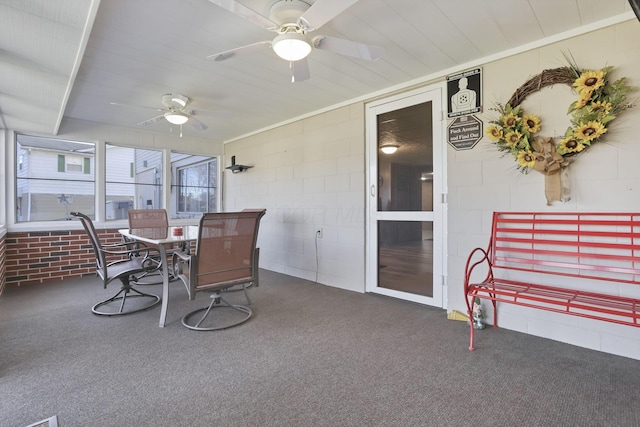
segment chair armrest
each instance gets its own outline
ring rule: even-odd
[[[102,247],[107,249],[123,247],[127,247],[131,248],[136,247],[140,244],[144,245],[146,247],[144,243],[132,240],[127,240],[129,241],[124,241],[115,243],[107,244],[102,244]]]
[[[177,258],[180,258],[180,261],[186,262],[190,261],[190,260],[192,256],[190,253],[181,251],[177,251],[173,252],[173,258],[174,264],[177,260]]]
[[[191,287],[194,285],[190,282],[192,278],[190,274],[185,275],[184,270],[186,264],[186,270],[190,272],[191,266],[191,262],[195,262],[196,258],[196,255],[186,251],[175,251],[172,255],[172,260],[173,276],[176,278],[181,280],[185,286],[189,294],[189,300],[193,299],[193,294],[191,291]]]
[[[110,245],[105,248],[104,245],[101,251],[106,255],[117,255],[122,257],[126,256],[127,259],[131,259],[134,257],[138,257],[142,256],[145,260],[154,257],[159,258],[160,254],[159,250],[157,248],[149,247],[127,249],[115,250],[112,250],[118,247],[125,247],[129,245],[125,244],[116,244],[114,245]]]
[[[104,247],[117,246],[130,246],[130,249],[138,248],[140,249],[144,249],[149,247],[146,243],[125,237],[124,236],[122,242],[116,244],[104,245],[102,246]]]

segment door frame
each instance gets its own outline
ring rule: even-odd
[[[446,94],[446,83],[444,82],[383,98],[365,104],[366,150],[367,171],[366,176],[366,227],[365,280],[365,292],[375,293],[442,308],[446,307],[447,235],[447,144],[445,139],[446,129],[444,94]],[[377,128],[377,115],[429,101],[432,102],[433,156],[433,212],[381,212],[377,211],[378,183],[377,157],[378,153]],[[378,268],[378,254],[377,221],[391,219],[401,221],[433,221],[433,297],[423,296],[377,286]]]

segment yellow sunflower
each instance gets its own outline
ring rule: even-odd
[[[575,109],[579,109],[587,105],[589,102],[593,93],[592,91],[583,91],[585,92],[581,92],[579,98],[576,102]]]
[[[515,131],[509,131],[505,136],[505,140],[508,146],[512,147],[516,145],[521,139],[522,135],[519,132]]]
[[[517,115],[510,113],[505,115],[502,119],[502,123],[505,128],[514,128],[518,123],[520,119]]]
[[[494,124],[492,124],[488,126],[486,133],[489,138],[493,141],[495,142],[499,142],[503,137],[503,132],[501,128]]]
[[[536,160],[532,152],[530,151],[520,151],[517,155],[517,163],[523,167],[531,168],[535,166]]]
[[[560,140],[559,144],[557,148],[557,152],[562,155],[568,153],[576,153],[582,151],[586,146],[573,135],[570,135],[565,138]]]
[[[603,117],[607,116],[610,112],[612,108],[612,104],[610,102],[602,101],[598,101],[590,104],[588,107],[591,112],[596,113],[601,117]]]
[[[540,118],[532,114],[528,114],[523,117],[523,127],[531,133],[534,133],[540,131],[541,127],[541,122]]]
[[[573,85],[580,94],[584,91],[592,92],[597,89],[601,87],[605,84],[604,78],[606,73],[602,70],[595,71],[593,70],[586,70],[576,79]]]
[[[601,123],[597,121],[590,121],[590,122],[582,124],[575,129],[575,134],[576,138],[580,139],[586,142],[591,142],[599,137],[607,131],[606,127]]]

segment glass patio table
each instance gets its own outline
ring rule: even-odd
[[[158,248],[160,254],[162,283],[162,299],[159,326],[164,328],[168,305],[170,276],[168,266],[167,245],[171,247],[177,244],[183,245],[189,242],[198,240],[198,225],[185,225],[183,226],[177,226],[146,228],[124,229],[118,230],[121,235],[128,239],[145,243]]]

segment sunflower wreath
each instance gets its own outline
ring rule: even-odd
[[[627,94],[636,88],[627,85],[625,76],[612,82],[610,78],[611,66],[596,70],[582,70],[570,60],[568,66],[546,70],[530,79],[514,92],[506,105],[498,104],[492,110],[499,112],[499,117],[491,121],[486,132],[488,137],[504,155],[512,155],[517,163],[517,169],[524,174],[533,169],[546,175],[545,191],[548,203],[559,200],[565,201],[570,199],[568,187],[562,186],[561,176],[579,153],[586,151],[590,146],[602,139],[612,121],[623,111],[634,106],[627,99]],[[528,95],[555,84],[567,84],[577,91],[578,99],[569,106],[568,112],[571,116],[569,127],[558,143],[554,143],[553,138],[537,136],[542,127],[542,121],[538,116],[524,112],[520,105]]]

